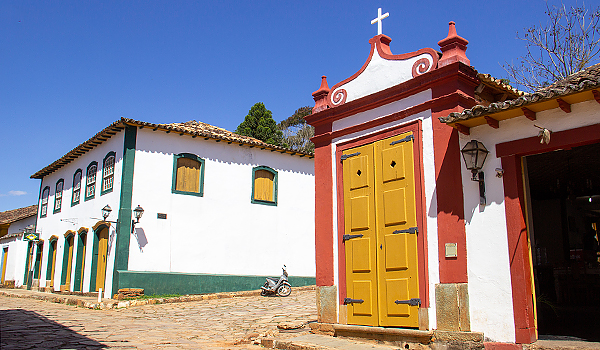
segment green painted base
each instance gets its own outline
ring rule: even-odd
[[[266,277],[277,277],[275,276],[231,275],[198,274],[137,271],[125,271],[119,270],[118,275],[119,279],[118,288],[144,288],[144,295],[153,295],[176,294],[184,295],[189,294],[198,294],[255,290],[259,289],[264,283]],[[315,285],[316,281],[315,277],[289,276],[289,282],[293,287]]]

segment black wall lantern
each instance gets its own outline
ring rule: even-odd
[[[112,211],[111,207],[107,204],[106,206],[102,208],[102,214],[104,221],[106,221],[108,217],[111,213]]]
[[[489,152],[482,143],[476,140],[469,141],[461,151],[466,168],[472,172],[472,180],[479,182],[480,201],[480,205],[485,205],[486,203],[485,191],[484,174],[481,170],[482,169],[487,156]]]
[[[133,210],[134,216],[136,219],[137,220],[132,220],[132,233],[134,233],[134,229],[136,224],[138,223],[144,212],[144,209],[140,206],[139,205]]]

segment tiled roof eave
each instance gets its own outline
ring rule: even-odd
[[[231,143],[235,143],[243,145],[249,145],[255,147],[260,147],[264,149],[268,149],[274,151],[278,151],[282,153],[287,153],[291,155],[297,155],[303,157],[305,156],[313,159],[314,154],[291,150],[284,147],[277,146],[249,137],[238,135],[240,138],[235,138],[199,131],[191,131],[184,128],[169,124],[157,124],[129,119],[124,118],[123,120],[125,124],[133,126],[153,128],[154,129],[179,133],[221,141],[226,141]]]
[[[454,112],[445,117],[439,117],[440,121],[447,124],[452,124],[469,119],[491,115],[500,112],[524,107],[538,103],[560,98],[579,93],[596,89],[600,86],[600,75],[596,76],[591,76],[576,83],[572,84],[567,84],[561,87],[551,87],[529,94],[524,95],[516,99],[492,103],[488,106],[478,105],[460,112]]]
[[[11,210],[5,211],[0,213],[0,225],[8,224],[37,215],[37,204],[35,204],[30,206]]]
[[[41,179],[45,176],[55,171],[101,144],[120,131],[124,128],[122,121],[122,119],[114,122],[86,141],[76,147],[49,165],[30,176],[33,179]]]
[[[73,149],[57,160],[30,176],[30,178],[37,179],[41,179],[55,171],[91,150],[122,130],[127,125],[142,128],[146,127],[164,131],[185,134],[197,137],[202,137],[220,141],[226,141],[230,143],[236,143],[264,149],[268,149],[274,152],[287,153],[294,156],[313,158],[314,154],[307,153],[291,150],[283,147],[271,145],[259,140],[239,135],[239,138],[228,137],[212,133],[197,131],[199,130],[192,131],[169,124],[155,124],[122,117],[83,143]],[[222,129],[220,129],[230,134],[234,134]]]

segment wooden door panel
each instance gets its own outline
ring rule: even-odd
[[[346,278],[348,305],[348,323],[362,325],[408,327],[418,327],[418,307],[401,302],[419,298],[415,189],[415,180],[413,158],[413,147],[411,133],[406,133],[394,137],[344,151],[342,156],[348,156],[343,162],[343,170]]]
[[[370,228],[370,223],[371,209],[369,203],[372,199],[368,196],[358,196],[350,199],[351,213],[351,224],[350,228],[352,232],[356,233],[356,231],[361,230],[366,230]]]
[[[409,287],[410,283],[408,278],[400,278],[398,279],[388,279],[385,284],[386,290],[386,301],[387,317],[409,317],[411,314],[411,308],[416,308],[407,304],[396,304],[395,300],[408,300],[410,295]]]
[[[95,291],[99,291],[99,288],[104,288],[106,272],[108,241],[108,229],[103,228],[98,235],[98,256],[96,276],[96,282]]]
[[[372,281],[368,280],[360,281],[362,280],[358,280],[353,282],[353,293],[354,299],[363,300],[363,303],[353,303],[353,316],[365,316],[369,317],[374,315],[374,306],[373,301],[372,294],[374,294],[373,285]]]
[[[381,154],[382,164],[382,178],[383,182],[386,182],[405,178],[405,167],[403,166],[404,162],[403,146],[401,144],[399,147],[384,149]]]
[[[395,304],[397,300],[401,301],[419,298],[418,279],[418,268],[416,231],[410,231],[411,227],[416,229],[415,180],[413,158],[413,142],[409,132],[376,142],[375,153],[375,177],[377,220],[377,235],[378,243],[383,246],[377,257],[379,316],[379,325],[384,326],[409,327],[418,327],[418,312],[419,306],[413,306],[406,304]]]
[[[351,252],[352,259],[351,266],[352,272],[363,272],[368,273],[375,270],[371,263],[371,251],[370,247],[372,244],[370,238],[358,238],[348,242],[346,246]]]
[[[406,234],[392,234],[385,236],[385,252],[384,250],[385,258],[385,270],[388,271],[400,270],[404,270],[408,269],[408,246]]]
[[[376,249],[377,241],[375,225],[375,209],[373,164],[373,145],[368,145],[342,152],[346,155],[353,155],[344,161],[343,176],[345,206],[344,210],[345,222],[345,230],[343,234],[353,236],[345,241],[346,275],[347,297],[356,300],[363,300],[362,303],[348,303],[348,324],[377,325],[377,295]]]
[[[386,226],[406,224],[408,215],[407,211],[406,196],[406,192],[405,188],[399,188],[391,190],[385,191],[383,194],[383,202],[384,224]]]
[[[365,187],[372,186],[372,184],[369,179],[372,178],[372,171],[371,169],[372,165],[370,165],[369,159],[372,152],[369,154],[360,155],[347,159],[348,167],[352,169],[352,170],[348,175],[351,184],[350,186],[350,190],[353,190]]]

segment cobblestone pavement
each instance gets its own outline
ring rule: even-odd
[[[315,290],[295,291],[287,298],[251,296],[209,300],[193,302],[151,305],[113,310],[94,310],[36,300],[0,296],[0,348],[4,350],[15,349],[211,349],[260,349],[259,345],[251,344],[254,339],[267,336],[276,336],[279,340],[308,333],[308,327],[297,329],[278,329],[278,325],[282,328],[294,328],[316,319]]]

